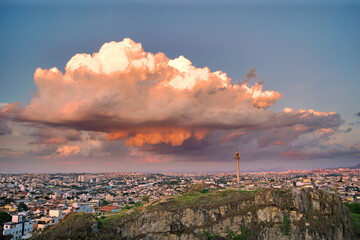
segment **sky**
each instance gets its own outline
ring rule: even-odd
[[[199,1],[109,1],[39,1],[0,0],[0,173],[46,172],[204,172],[235,171],[234,152],[238,149],[241,155],[240,168],[244,171],[259,169],[309,169],[357,165],[360,161],[360,16],[360,2],[347,0],[343,1]]]

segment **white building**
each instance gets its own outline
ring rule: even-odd
[[[108,194],[107,194],[105,199],[106,201],[110,201],[110,202],[114,201],[114,197],[112,195]]]
[[[82,194],[78,197],[82,200],[87,200],[89,197],[90,196],[86,194]]]
[[[91,204],[84,203],[80,203],[76,202],[78,203],[73,203],[72,208],[73,206],[74,212],[81,213],[92,213],[94,212],[93,207],[93,205]]]
[[[13,236],[10,240],[15,240],[26,239],[31,235],[33,228],[33,223],[32,221],[24,220],[22,215],[13,215],[12,218],[12,222],[10,222],[4,223],[3,232],[4,236],[8,235],[12,235]]]
[[[44,216],[40,218],[35,219],[36,223],[35,227],[36,229],[40,229],[42,230],[49,226],[59,223],[62,219],[64,215],[63,214],[63,210],[61,209],[53,209],[48,211],[48,216]]]
[[[49,216],[52,217],[56,217],[62,219],[63,217],[62,210],[54,209],[56,210],[50,210],[49,212]]]
[[[60,222],[61,218],[55,217],[46,217],[44,216],[38,219],[35,219],[36,223],[36,226],[35,226],[38,230],[40,229],[42,230],[49,226],[56,224],[59,222]]]

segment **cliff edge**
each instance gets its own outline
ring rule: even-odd
[[[164,198],[144,205],[137,208],[125,209],[114,215],[97,217],[90,214],[74,214],[69,216],[57,225],[32,238],[34,239],[140,239],[285,239],[304,239],[308,240],[319,239],[358,239],[354,232],[349,210],[343,205],[340,197],[326,192],[310,189],[263,189],[255,191],[243,191],[235,189],[204,192],[192,192],[177,196]]]

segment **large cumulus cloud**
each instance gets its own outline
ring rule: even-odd
[[[144,51],[141,44],[127,38],[120,42],[105,43],[96,54],[77,54],[69,60],[63,72],[56,68],[46,69],[36,68],[34,79],[38,89],[30,104],[23,106],[20,102],[6,105],[0,109],[0,117],[9,120],[40,125],[31,135],[35,138],[31,143],[60,145],[56,149],[57,155],[65,156],[84,153],[83,147],[68,142],[81,141],[81,132],[107,134],[107,139],[97,140],[92,149],[99,149],[98,145],[111,146],[102,142],[117,140],[128,146],[136,146],[141,150],[162,152],[169,148],[182,146],[185,150],[191,146],[211,146],[214,142],[222,144],[237,143],[247,144],[253,141],[260,147],[279,145],[285,145],[305,134],[317,131],[330,135],[337,131],[342,122],[340,115],[334,112],[325,113],[312,110],[294,110],[287,108],[280,112],[274,112],[268,109],[282,97],[279,92],[263,90],[263,80],[252,83],[254,78],[259,80],[253,67],[242,81],[234,82],[222,71],[211,72],[208,67],[198,68],[183,56],[171,60],[162,52],[154,54]],[[94,150],[87,149],[86,154],[93,154]]]
[[[121,42],[112,42],[104,44],[98,52],[92,55],[86,54],[77,54],[67,63],[64,74],[55,67],[48,70],[38,68],[34,75],[35,83],[38,87],[37,93],[29,105],[23,107],[15,103],[7,106],[1,110],[3,115],[19,121],[25,121],[38,122],[54,126],[64,126],[81,130],[103,131],[110,133],[109,139],[127,136],[129,145],[155,144],[163,142],[175,145],[181,145],[183,141],[193,136],[201,139],[207,129],[228,128],[238,128],[253,124],[254,116],[263,115],[261,122],[267,121],[263,117],[271,117],[263,108],[269,107],[282,96],[276,91],[263,91],[261,83],[250,87],[246,84],[238,85],[232,84],[226,74],[220,71],[212,72],[207,68],[196,68],[189,60],[182,56],[175,59],[169,59],[162,53],[153,54],[144,51],[140,43],[136,43],[129,39],[125,39]],[[260,123],[256,121],[255,125]]]

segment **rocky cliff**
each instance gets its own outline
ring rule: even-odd
[[[352,224],[349,212],[342,204],[341,199],[337,196],[321,191],[310,189],[264,189],[256,191],[224,190],[205,193],[192,193],[174,197],[166,198],[145,205],[137,209],[123,210],[119,214],[97,218],[93,216],[93,220],[88,223],[86,233],[75,237],[76,231],[66,228],[60,229],[62,224],[64,225],[66,221],[36,237],[35,239],[175,239],[309,239],[356,239],[352,229]]]

